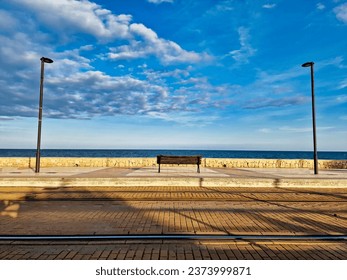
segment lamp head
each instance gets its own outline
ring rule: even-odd
[[[40,60],[46,63],[53,63],[53,60],[49,58],[44,57],[43,56]]]
[[[303,64],[302,63],[302,67],[309,67],[313,66],[314,62],[307,62]]]

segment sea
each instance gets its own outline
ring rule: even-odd
[[[267,159],[313,159],[313,152],[309,151],[266,151],[244,150],[172,150],[136,149],[41,149],[41,157],[93,157],[97,158],[108,157],[129,157],[138,158],[155,157],[158,155],[200,155],[204,158],[244,158]],[[0,149],[0,157],[35,157],[36,153],[36,149]],[[347,160],[347,151],[337,151],[331,152],[327,151],[318,152],[318,159],[335,160]]]

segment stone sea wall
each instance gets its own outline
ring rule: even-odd
[[[51,158],[41,157],[41,167],[112,167],[125,168],[148,167],[152,167],[157,166],[156,162],[156,158],[80,158],[72,157],[68,158],[50,157]],[[313,160],[292,159],[288,160],[280,159],[237,159],[215,158],[203,158],[201,167],[222,168],[306,168],[313,169]],[[2,157],[0,160],[0,167],[35,168],[35,158],[31,157],[16,158],[10,157]],[[319,160],[319,169],[347,169],[347,160]]]

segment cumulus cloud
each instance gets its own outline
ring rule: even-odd
[[[335,9],[334,7],[334,11],[338,20],[342,21],[343,23],[347,24],[347,3],[345,3],[341,5],[336,7]]]
[[[55,52],[48,46],[41,44],[40,39],[34,36],[30,36],[24,33],[19,32],[7,37],[0,36],[1,45],[0,46],[0,59],[2,62],[0,69],[0,98],[1,102],[0,107],[0,115],[5,116],[14,116],[31,117],[37,115],[37,110],[40,67],[40,58],[42,54],[55,59],[54,63],[46,66],[46,83],[50,76],[70,75],[79,71],[84,68],[90,70],[90,60],[79,55],[80,49],[61,52]],[[46,101],[50,99],[50,96],[45,96]]]
[[[250,43],[250,40],[249,29],[244,27],[239,27],[238,30],[240,46],[240,49],[236,50],[234,50],[229,53],[234,60],[238,63],[243,64],[248,63],[250,57],[254,56],[257,50],[252,47]]]
[[[171,41],[162,39],[158,37],[156,33],[142,24],[131,24],[129,27],[130,30],[135,37],[142,39],[142,41],[134,39],[130,41],[130,44],[116,47],[110,48],[110,52],[108,55],[109,58],[114,60],[129,59],[134,59],[142,57],[146,57],[151,55],[156,56],[164,63],[167,64],[183,62],[195,63],[204,60],[210,59],[209,55],[205,54],[198,54],[194,52],[190,52],[183,49],[176,43]]]
[[[136,69],[137,78],[131,75],[115,76],[94,69],[92,59],[83,56],[95,48],[91,45],[82,45],[75,49],[57,51],[48,44],[42,44],[43,38],[33,36],[20,32],[16,32],[8,36],[0,36],[0,59],[2,63],[0,69],[0,115],[2,119],[11,120],[17,117],[36,117],[37,113],[40,69],[40,59],[42,55],[52,58],[54,63],[45,66],[44,107],[44,117],[76,119],[87,119],[99,116],[130,115],[142,115],[152,117],[156,115],[166,116],[166,120],[173,120],[175,115],[182,115],[176,121],[195,119],[194,115],[213,106],[218,106],[219,101],[210,95],[210,92],[221,92],[220,88],[210,85],[206,80],[198,86],[193,84],[183,84],[175,89],[171,88],[168,81],[176,80],[176,83],[190,79],[190,67],[183,69],[175,69],[168,71],[155,71],[144,65]],[[147,33],[147,40],[158,40],[157,36],[152,33]],[[23,20],[22,30],[25,31],[26,22]]]
[[[18,117],[37,117],[40,76],[40,57],[44,56],[52,58],[55,62],[45,66],[44,97],[44,118],[88,119],[100,116],[137,115],[159,118],[170,121],[187,122],[202,122],[201,114],[211,115],[214,108],[224,108],[233,103],[232,97],[228,94],[232,91],[229,86],[223,85],[216,86],[211,84],[207,78],[191,76],[192,66],[181,68],[171,67],[167,64],[182,62],[197,62],[205,59],[209,59],[208,55],[187,51],[174,42],[160,38],[155,31],[140,23],[132,23],[130,16],[117,16],[90,1],[59,0],[55,1],[13,0],[10,7],[14,2],[21,5],[0,14],[13,25],[12,29],[2,29],[0,35],[0,101],[0,116],[2,120],[12,120]],[[155,56],[166,65],[165,70],[155,70],[145,65],[133,68],[132,73],[127,72],[127,67],[122,64],[123,68],[113,68],[117,74],[111,72],[99,71],[92,65],[99,65],[97,59],[104,56],[106,51],[112,59],[121,59],[120,56],[141,57]],[[58,40],[50,35],[52,30],[58,31],[66,25],[71,25],[66,33],[76,35],[76,38],[89,38],[81,42]],[[127,30],[121,35],[112,34],[111,22],[116,22]],[[68,7],[74,10],[79,20],[74,21],[72,14]],[[49,19],[44,13],[47,8],[53,16]],[[50,34],[46,33],[42,26],[49,28]],[[29,16],[23,17],[24,13],[33,13]],[[103,40],[112,40],[106,45]],[[84,27],[82,21],[89,21]],[[85,33],[92,36],[79,36]],[[82,12],[84,20],[79,17]]]
[[[66,118],[72,118],[114,115],[120,114],[127,115],[145,114],[151,111],[160,111],[164,109],[166,105],[168,94],[165,87],[149,83],[129,76],[115,77],[106,74],[100,71],[88,71],[86,72],[81,72],[68,76],[53,77],[47,81],[47,85],[51,90],[52,94],[51,98],[47,101],[48,113],[53,117]]]
[[[57,0],[53,1],[49,0],[11,0],[11,2],[17,3],[36,14],[39,20],[52,28],[54,28],[59,31],[70,32],[81,32],[93,35],[94,36],[99,39],[121,38],[125,38],[129,36],[128,26],[132,18],[130,15],[120,14],[122,15],[114,15],[111,11],[104,9],[99,5],[87,0],[83,1],[69,0]]]
[[[52,58],[54,63],[45,66],[45,76],[44,113],[45,117],[62,118],[90,118],[97,115],[132,114],[145,114],[149,110],[161,110],[162,103],[167,97],[167,90],[165,86],[161,86],[127,76],[117,78],[93,69],[91,60],[80,54],[88,52],[94,48],[92,45],[82,45],[78,48],[64,51],[55,51],[53,47],[46,43],[42,43],[46,38],[39,32],[31,32],[27,28],[27,19],[23,19],[22,26],[18,26],[21,31],[14,32],[7,36],[0,35],[0,60],[2,61],[0,69],[0,115],[4,119],[11,119],[15,117],[36,117],[37,113],[40,65],[40,59],[42,55]]]
[[[226,106],[227,99],[221,98],[228,89],[222,86],[216,87],[212,85],[206,80],[202,80],[199,85],[186,83],[174,90],[167,86],[165,79],[175,79],[179,80],[187,74],[174,71],[162,73],[146,69],[145,73],[150,72],[151,80],[135,78],[129,75],[125,76],[112,76],[100,71],[90,70],[66,74],[58,69],[53,68],[53,64],[46,68],[44,103],[44,116],[49,118],[88,119],[100,116],[131,115],[142,115],[169,121],[183,122],[183,120],[194,122],[200,119],[199,114],[211,108]],[[18,84],[7,86],[0,75],[0,84],[4,86],[0,94],[0,99],[5,100],[0,106],[0,115],[8,118],[19,117],[37,117],[38,92],[38,84],[28,89],[29,80],[23,80]],[[69,67],[68,63],[63,61],[58,68]],[[38,78],[39,73],[35,73]]]
[[[166,64],[175,63],[194,63],[211,58],[206,54],[201,54],[191,51],[187,51],[183,49],[175,42],[161,38],[151,29],[140,23],[132,23],[132,16],[125,14],[115,15],[110,10],[104,9],[100,5],[86,0],[82,1],[70,0],[13,0],[13,2],[20,4],[36,15],[39,21],[56,30],[58,34],[74,34],[83,33],[91,35],[101,42],[116,42],[122,40],[128,41],[123,45],[111,48],[107,57],[111,59],[132,59],[143,58],[152,55],[157,57],[162,62]]]
[[[44,112],[45,117],[58,118],[92,118],[96,116],[110,116],[119,114],[126,115],[146,114],[151,111],[160,111],[167,110],[170,105],[168,98],[167,88],[128,76],[116,77],[108,75],[100,71],[91,70],[84,72],[78,72],[68,75],[59,75],[52,66],[51,68],[46,67],[47,76],[45,80]],[[38,85],[32,88],[27,87],[28,81],[21,81],[20,84],[4,87],[0,94],[0,98],[5,101],[0,105],[0,115],[10,117],[18,116],[27,117],[35,117],[37,114]]]

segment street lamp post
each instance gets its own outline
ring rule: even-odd
[[[40,93],[39,106],[38,125],[38,135],[37,142],[36,161],[36,165],[35,172],[38,173],[40,172],[40,155],[41,137],[42,117],[43,97],[43,91],[44,71],[44,63],[53,63],[53,60],[49,58],[42,57],[40,60],[41,60],[41,68],[40,87]]]
[[[314,174],[318,174],[318,162],[317,149],[316,130],[316,126],[315,109],[315,105],[314,86],[314,62],[307,62],[303,64],[302,63],[302,67],[310,67],[311,73],[311,83],[312,103],[312,111],[313,131],[313,136],[314,154]]]

